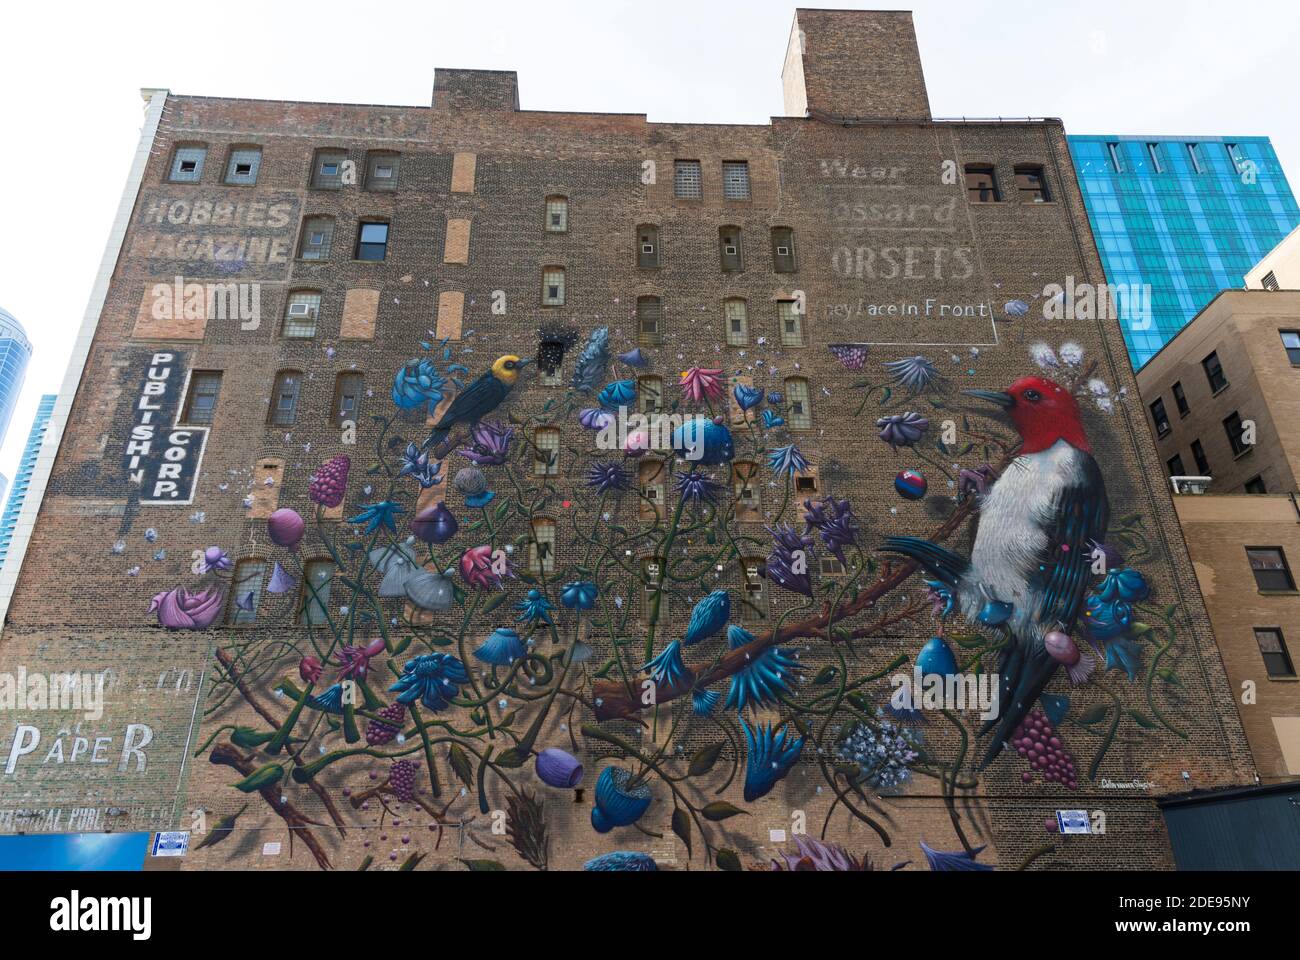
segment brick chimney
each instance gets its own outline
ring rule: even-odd
[[[796,9],[782,73],[786,115],[800,117],[815,113],[839,117],[886,119],[930,119],[931,115],[911,11],[873,11]]]
[[[500,71],[436,68],[432,106],[455,112],[486,112],[519,111],[517,72],[513,71]]]

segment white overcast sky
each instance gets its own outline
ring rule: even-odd
[[[19,318],[35,344],[23,394],[0,455],[0,471],[12,478],[40,393],[58,391],[138,137],[142,114],[139,87],[166,87],[178,94],[411,105],[429,104],[434,66],[517,70],[523,109],[643,112],[653,121],[761,123],[783,112],[780,71],[794,4],[785,0],[477,0],[260,2],[253,7],[149,2],[46,3],[7,4],[0,50],[0,303]],[[934,116],[1055,116],[1073,133],[1271,136],[1295,190],[1300,188],[1300,98],[1296,81],[1300,39],[1300,5],[1293,0],[920,0],[888,4],[913,9]],[[814,6],[860,8],[869,4],[820,0]]]

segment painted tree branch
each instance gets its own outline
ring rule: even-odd
[[[743,669],[769,648],[798,638],[824,638],[830,627],[867,609],[901,585],[919,569],[918,564],[910,560],[897,565],[885,563],[879,578],[847,602],[839,605],[833,610],[825,609],[818,615],[759,636],[748,644],[727,652],[710,668],[705,668],[698,674],[690,670],[676,684],[657,684],[655,702],[659,705],[685,695],[697,686],[706,687],[729,677]],[[596,720],[603,721],[631,717],[646,707],[640,702],[640,689],[630,690],[619,680],[600,680],[592,686]],[[928,535],[928,539],[939,544],[952,536],[973,513],[975,504],[973,496],[955,509],[948,518]],[[999,476],[1007,469],[1014,458],[1014,451],[996,467]]]

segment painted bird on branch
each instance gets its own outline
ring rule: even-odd
[[[1030,711],[1059,665],[1043,644],[1043,637],[1054,630],[1072,634],[1088,592],[1093,549],[1104,540],[1110,514],[1104,478],[1091,452],[1075,397],[1064,387],[1042,377],[1026,377],[1003,391],[963,391],[968,395],[1003,407],[1023,441],[1017,457],[981,500],[973,549],[968,559],[927,540],[913,537],[888,537],[881,550],[911,558],[957,597],[959,608],[970,623],[1006,629],[1010,642],[1000,655],[1000,714],[987,722],[980,734],[994,733],[980,766],[986,766],[996,758],[1016,727]]]
[[[530,358],[523,358],[513,355],[505,355],[498,358],[488,370],[459,392],[434,425],[430,436],[424,445],[426,449],[436,447],[443,443],[453,428],[461,426],[472,426],[495,409],[507,398],[515,384],[522,368],[532,362]]]

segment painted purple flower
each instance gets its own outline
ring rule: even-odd
[[[406,448],[399,477],[410,476],[417,480],[422,489],[427,489],[442,482],[440,461],[430,461],[428,454],[420,450],[415,443],[409,442]]]
[[[843,551],[845,547],[856,545],[859,529],[849,501],[828,496],[818,501],[805,500],[805,534],[815,529],[828,550],[843,564],[848,566]]]
[[[792,475],[808,468],[808,462],[795,445],[791,444],[786,446],[775,449],[768,454],[768,464],[775,475],[779,476],[783,474]]]
[[[170,591],[159,593],[151,599],[149,611],[156,614],[160,625],[169,630],[196,630],[205,629],[213,623],[222,610],[223,593],[219,586],[192,593],[181,586]]]
[[[896,383],[916,393],[922,392],[937,378],[937,369],[933,363],[923,356],[918,356],[887,362],[884,365]]]
[[[858,370],[862,368],[868,355],[868,346],[849,344],[834,344],[829,346],[830,351],[835,358],[839,360],[846,369],[853,370]]]
[[[349,644],[343,646],[339,649],[338,654],[342,667],[338,676],[339,680],[350,679],[364,680],[368,672],[370,659],[384,650],[385,646],[382,638],[377,638],[363,647],[359,647]]]
[[[234,564],[224,550],[218,546],[211,546],[205,551],[202,563],[204,572],[221,571],[230,571]]]
[[[621,463],[611,461],[592,464],[588,469],[585,481],[587,486],[599,494],[603,494],[611,492],[621,492],[627,489],[630,483],[630,475]]]
[[[869,858],[865,855],[859,860],[847,852],[843,847],[801,835],[795,835],[794,840],[798,851],[794,853],[778,850],[778,854],[783,862],[773,859],[770,866],[773,871],[810,872],[848,872],[869,871],[874,869]]]
[[[697,506],[703,499],[713,503],[717,494],[724,488],[709,475],[696,471],[676,473],[674,482],[676,491],[680,494],[683,500],[692,500]]]
[[[598,431],[602,430],[614,422],[615,418],[613,414],[599,407],[583,409],[579,415],[579,421],[584,428]]]
[[[900,447],[911,447],[923,436],[929,425],[929,420],[913,412],[907,412],[900,415],[890,415],[878,419],[876,424],[879,429],[879,437],[896,450]]]
[[[811,537],[800,533],[788,525],[780,524],[767,530],[774,538],[773,548],[767,559],[766,566],[767,577],[785,589],[810,597],[813,595],[810,569],[813,556],[814,542]]]
[[[983,497],[986,493],[991,482],[996,478],[996,474],[990,466],[986,464],[974,469],[962,469],[958,476],[958,483],[959,499],[963,501],[971,496]]]
[[[507,461],[514,436],[514,429],[499,421],[481,421],[472,428],[472,446],[467,449],[461,449],[459,453],[478,465],[502,465]]]

